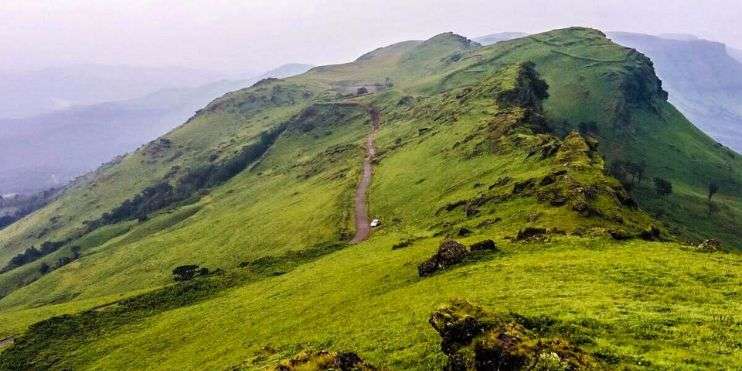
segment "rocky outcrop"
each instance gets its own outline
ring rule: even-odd
[[[583,370],[599,368],[599,364],[589,355],[561,337],[544,338],[518,321],[516,316],[499,316],[486,312],[481,308],[462,300],[458,300],[449,305],[440,308],[430,316],[429,322],[441,337],[441,349],[449,359],[445,369],[452,371],[487,370]]]

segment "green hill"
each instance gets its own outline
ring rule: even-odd
[[[697,130],[670,105],[647,57],[609,41],[600,31],[572,27],[484,47],[452,33],[377,49],[348,64],[318,67],[300,76],[280,80],[268,79],[215,100],[176,130],[73,184],[52,204],[0,232],[0,294],[0,335],[16,338],[0,356],[0,368],[85,368],[250,369],[271,367],[303,350],[353,351],[374,366],[396,369],[428,369],[473,359],[501,346],[479,338],[457,339],[477,349],[449,357],[441,350],[439,334],[427,321],[436,308],[461,298],[484,308],[478,323],[484,336],[495,336],[502,326],[518,330],[518,362],[547,367],[546,363],[610,368],[718,368],[741,364],[738,319],[740,221],[741,158]],[[355,230],[353,202],[369,134],[374,138],[373,177],[368,195],[369,215],[382,221],[365,242],[348,244]],[[705,253],[684,243],[717,237],[730,252]],[[658,196],[651,179],[670,181],[673,193]],[[476,247],[470,250],[452,243],[431,258],[445,238]],[[720,183],[720,191],[708,201],[708,181]],[[480,250],[477,241],[494,240],[497,249]],[[173,283],[173,269],[181,275],[198,277]],[[328,353],[304,361],[334,362]],[[379,131],[371,135],[376,113],[380,119]]]

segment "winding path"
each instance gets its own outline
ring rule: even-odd
[[[370,232],[370,223],[368,215],[367,198],[368,189],[372,178],[373,170],[373,162],[376,151],[374,145],[374,140],[380,124],[380,113],[375,107],[368,107],[367,109],[371,119],[372,131],[368,136],[366,142],[366,147],[367,153],[363,165],[363,169],[361,178],[356,190],[355,199],[355,216],[356,234],[350,243],[358,243],[364,241],[368,236]]]

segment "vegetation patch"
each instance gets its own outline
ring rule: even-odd
[[[65,369],[64,356],[67,351],[83,346],[116,329],[142,320],[147,317],[169,310],[194,304],[213,296],[225,288],[232,287],[239,279],[233,276],[220,276],[206,279],[193,280],[169,286],[138,296],[105,306],[96,308],[73,315],[65,315],[53,317],[30,326],[24,335],[15,339],[14,345],[0,353],[0,370],[48,369]]]

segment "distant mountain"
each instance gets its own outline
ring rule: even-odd
[[[246,87],[263,78],[270,77],[286,77],[308,70],[311,66],[292,63],[264,73],[254,78],[236,81],[224,80],[196,87],[168,88],[134,99],[83,106],[78,106],[30,118],[14,119],[0,119],[0,193],[28,193],[64,184],[72,178],[91,170],[119,155],[128,152],[174,128],[212,100],[230,91]]]
[[[614,41],[622,45],[634,48],[651,58],[663,83],[663,87],[668,91],[670,101],[697,126],[720,142],[734,149],[738,152],[742,152],[742,63],[730,56],[724,44],[700,39],[686,35],[671,35],[667,38],[641,34],[621,32],[613,32],[608,34]]]
[[[742,63],[742,50],[731,48],[727,47],[727,53],[741,63]]]
[[[489,45],[497,43],[497,42],[509,40],[526,36],[526,33],[518,32],[503,32],[499,33],[496,33],[478,37],[473,39],[473,41],[477,42],[483,45]]]
[[[74,106],[132,99],[161,89],[183,87],[195,87],[225,78],[226,74],[209,71],[176,67],[142,67],[87,64],[48,68],[43,70],[27,72],[8,72],[0,73],[0,118],[20,118],[34,116]]]

